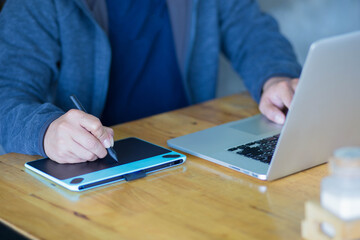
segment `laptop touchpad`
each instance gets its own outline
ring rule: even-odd
[[[254,135],[261,135],[269,133],[276,131],[280,131],[282,127],[282,125],[275,124],[264,117],[257,117],[259,118],[254,118],[246,119],[246,121],[236,122],[238,123],[228,126],[230,127],[243,132]]]

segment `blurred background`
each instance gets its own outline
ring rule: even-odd
[[[281,31],[291,42],[301,65],[303,65],[309,48],[312,42],[327,37],[360,30],[360,0],[271,0],[258,0],[259,4],[264,11],[271,14],[279,23]],[[228,61],[221,57],[220,60],[220,68],[217,95],[219,97],[241,92],[246,90],[241,80],[234,72]]]
[[[350,32],[360,30],[360,0],[270,0],[257,0],[264,11],[269,13],[276,18],[279,23],[281,31],[290,41],[293,45],[295,51],[299,61],[303,65],[309,48],[311,43],[322,38]],[[244,85],[225,58],[221,56],[220,61],[220,66],[217,96],[220,97],[245,91]],[[4,153],[0,145],[0,154]],[[3,1],[5,0],[0,0],[0,8]]]

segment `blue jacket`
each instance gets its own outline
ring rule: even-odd
[[[93,115],[100,116],[104,107],[108,86],[111,51],[106,32],[106,9],[105,0],[7,0],[0,15],[0,142],[6,151],[45,156],[43,148],[43,137],[49,124],[73,106],[69,98],[74,93],[82,102],[85,108]],[[221,51],[229,58],[234,68],[244,79],[245,84],[255,100],[259,101],[263,84],[271,76],[282,76],[297,77],[300,73],[300,67],[296,61],[291,45],[279,34],[277,24],[273,18],[261,12],[255,1],[251,0],[185,0],[179,1],[167,0],[174,36],[177,56],[189,102],[198,103],[215,97],[219,57]]]

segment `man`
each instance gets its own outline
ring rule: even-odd
[[[215,96],[216,81],[218,69],[218,56],[221,51],[228,57],[235,69],[242,77],[253,98],[258,102],[261,112],[270,119],[280,124],[284,122],[285,116],[283,112],[290,104],[300,71],[290,44],[280,34],[275,20],[260,11],[255,1],[251,0],[65,0],[7,0],[0,18],[0,129],[1,143],[7,151],[46,156],[60,163],[71,163],[96,160],[105,156],[107,147],[113,145],[113,131],[101,124],[110,125],[135,119],[208,100]],[[74,109],[69,97],[72,93],[78,97],[90,114]]]

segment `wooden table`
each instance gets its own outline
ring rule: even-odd
[[[304,217],[304,203],[308,200],[319,200],[320,180],[328,174],[326,165],[319,166],[303,172],[272,182],[264,182],[188,154],[187,162],[181,166],[160,172],[132,182],[121,182],[80,193],[71,192],[25,170],[24,163],[39,157],[17,154],[0,155],[0,218],[2,222],[26,236],[35,239],[187,239],[301,239],[301,222]],[[116,139],[135,136],[165,147],[168,139],[224,123],[253,115],[258,113],[257,106],[246,93],[223,98],[186,108],[120,125],[114,127]]]

